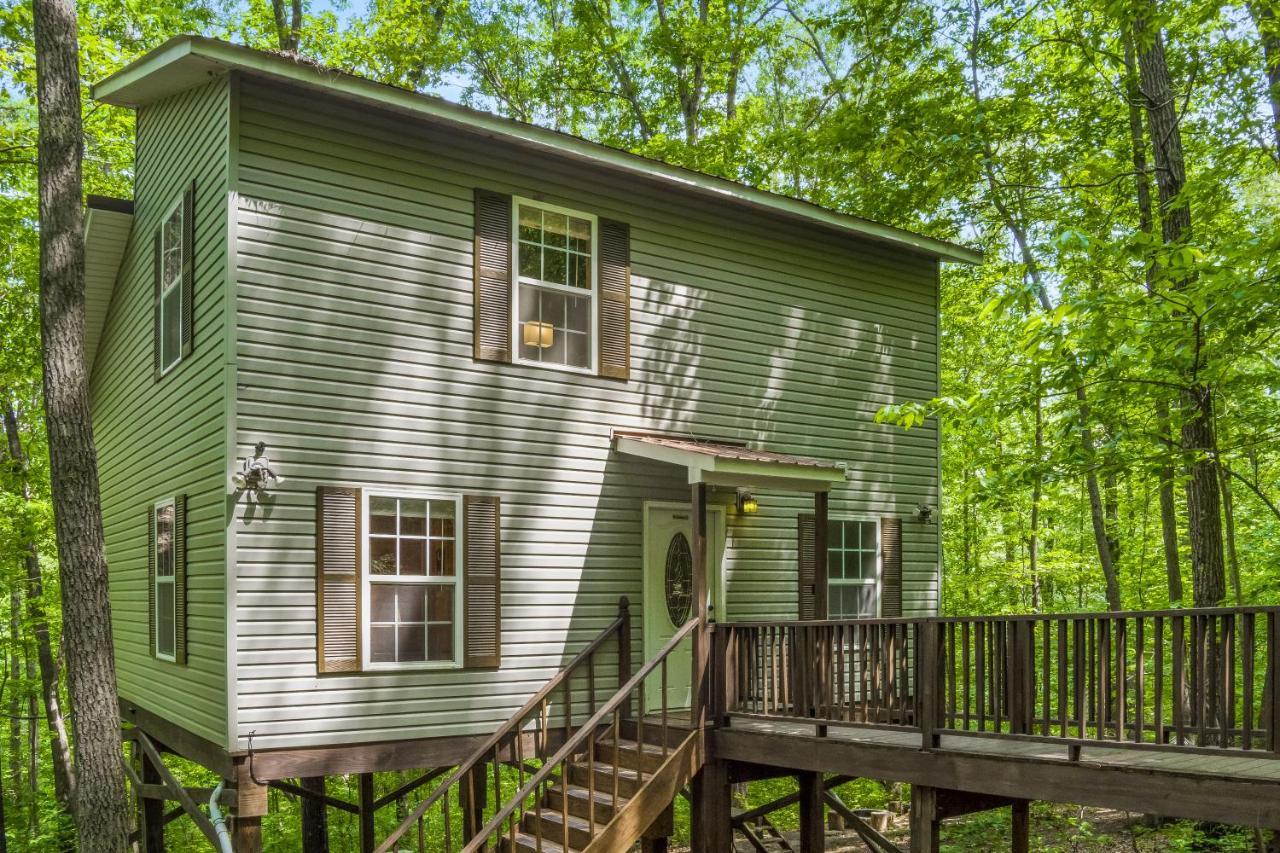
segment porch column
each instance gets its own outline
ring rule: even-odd
[[[814,612],[817,619],[829,619],[828,598],[828,540],[829,496],[826,491],[814,492],[814,517],[815,521],[814,540],[815,583],[814,596]]]
[[[796,774],[799,790],[800,840],[801,853],[824,853],[825,847],[824,803],[824,792],[823,773],[815,771],[807,771]]]
[[[1029,853],[1030,827],[1030,800],[1015,800],[1011,807],[1011,847],[1012,853]]]
[[[937,789],[927,786],[913,785],[911,792],[910,831],[910,853],[939,853],[939,826]]]
[[[700,482],[691,486],[692,570],[692,600],[693,614],[699,621],[692,637],[692,651],[691,720],[694,725],[699,727],[705,724],[706,706],[709,693],[709,649],[707,625],[707,485]]]

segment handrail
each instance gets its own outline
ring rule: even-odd
[[[624,597],[619,600],[619,615],[567,664],[562,668],[516,712],[478,747],[400,823],[392,833],[375,849],[374,853],[387,853],[411,827],[456,784],[483,762],[505,739],[513,734],[518,738],[526,717],[598,650],[608,638],[629,628],[629,601]],[[630,661],[619,661],[625,667]]]
[[[1280,605],[1250,605],[1235,607],[1176,608],[1163,610],[1115,611],[1078,611],[1030,614],[983,614],[948,616],[885,617],[869,618],[810,620],[735,620],[712,623],[712,629],[774,627],[815,627],[849,625],[895,625],[932,623],[943,624],[982,621],[1008,621],[1013,622],[1089,618],[1132,619],[1139,618],[1236,615],[1280,613]]]
[[[624,703],[629,701],[630,695],[664,660],[674,649],[700,625],[700,618],[694,617],[684,624],[663,647],[660,651],[651,658],[550,758],[545,761],[542,766],[519,791],[512,795],[504,806],[496,811],[490,820],[463,849],[461,853],[471,853],[482,848],[487,838],[505,822],[530,795],[536,793],[558,767],[574,755],[587,737],[595,737],[597,727]]]

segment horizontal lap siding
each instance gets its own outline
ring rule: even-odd
[[[871,420],[881,404],[937,393],[934,264],[924,259],[755,219],[484,142],[348,109],[296,93],[272,93],[245,82],[239,128],[237,439],[242,451],[263,439],[289,479],[264,509],[238,519],[238,729],[264,748],[490,731],[614,615],[618,596],[627,595],[640,622],[642,501],[688,499],[683,471],[611,453],[610,428],[697,432],[848,462],[852,481],[832,494],[832,515],[908,515],[920,502],[937,503],[936,435],[932,425],[906,433]],[[335,481],[499,494],[503,502],[503,664],[502,671],[315,675],[314,486]],[[472,193],[475,186],[528,195],[630,223],[632,239],[632,376],[630,383],[472,360]],[[761,514],[743,521],[731,511],[725,564],[730,617],[795,615],[795,515],[812,507],[810,498],[793,494],[761,494]],[[906,525],[907,608],[927,610],[936,597],[936,528]]]
[[[134,224],[112,299],[92,377],[94,427],[99,459],[107,556],[110,571],[113,632],[120,695],[216,743],[227,743],[224,466],[225,406],[223,380],[224,303],[229,93],[226,80],[191,89],[138,111]],[[194,352],[156,383],[153,358],[153,241],[159,222],[194,179],[196,184]],[[146,511],[156,499],[179,493],[187,494],[188,660],[184,667],[152,657],[148,644]]]

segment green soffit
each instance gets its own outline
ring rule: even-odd
[[[93,99],[115,105],[135,108],[232,71],[319,90],[337,97],[427,119],[621,173],[640,176],[672,188],[764,213],[853,235],[945,261],[976,264],[983,260],[979,251],[865,219],[838,213],[814,204],[770,193],[591,142],[575,136],[479,111],[441,99],[327,68],[300,58],[260,51],[213,39],[186,35],[174,38],[92,87]]]

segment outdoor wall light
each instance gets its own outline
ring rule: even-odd
[[[525,346],[541,349],[551,348],[554,341],[554,327],[549,323],[533,321],[523,323],[523,342]]]
[[[934,510],[930,505],[922,503],[917,508],[912,517],[917,521],[924,524],[929,524],[933,522]]]
[[[759,508],[759,503],[757,498],[752,494],[744,490],[738,490],[737,495],[737,508],[740,513],[747,514],[754,514],[758,512]]]
[[[242,471],[232,473],[232,482],[237,490],[258,493],[265,491],[269,486],[283,484],[284,478],[276,473],[271,469],[265,442],[258,442],[255,447],[254,456],[245,458]]]

